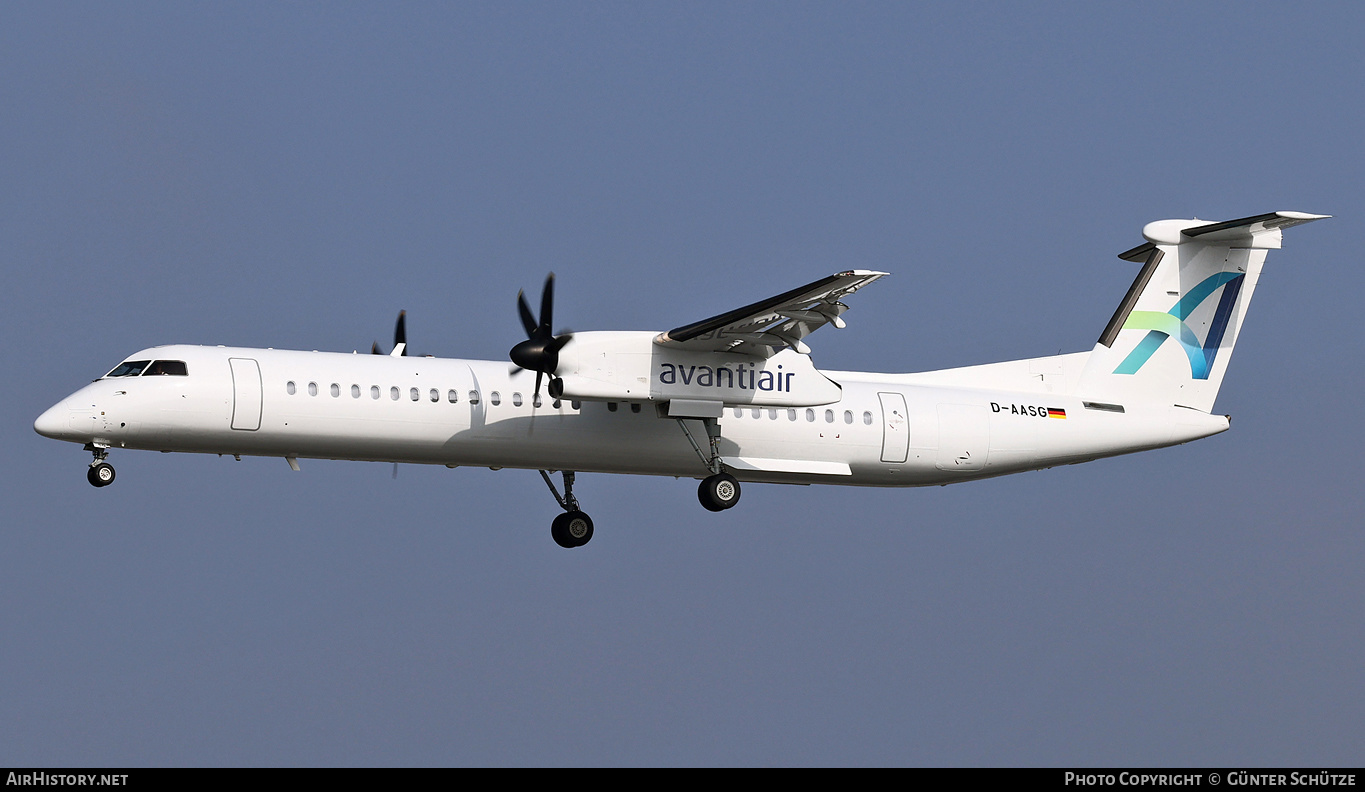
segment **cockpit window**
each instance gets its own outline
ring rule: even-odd
[[[166,375],[177,376],[187,376],[187,367],[185,361],[161,360],[157,360],[147,367],[142,376]]]
[[[107,378],[138,376],[149,363],[146,359],[139,361],[126,361],[122,363],[106,375]]]

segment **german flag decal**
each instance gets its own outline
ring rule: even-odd
[[[1066,419],[1067,417],[1065,410],[1060,408],[1047,408],[1048,418]]]

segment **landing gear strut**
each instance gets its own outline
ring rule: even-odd
[[[593,535],[593,524],[591,518],[579,509],[579,504],[572,490],[575,475],[574,471],[561,471],[565,495],[561,496],[547,471],[541,469],[540,474],[565,513],[558,515],[551,524],[551,536],[559,546],[566,548],[580,547],[588,543]]]
[[[701,418],[707,434],[709,454],[703,451],[682,418],[678,418],[678,423],[689,442],[712,475],[702,480],[698,490],[698,497],[703,507],[710,511],[717,512],[731,508],[737,504],[741,495],[739,483],[733,476],[723,471],[723,463],[719,450],[720,431],[717,418]]]
[[[90,484],[96,487],[104,487],[114,482],[116,474],[113,466],[106,461],[108,455],[107,448],[92,445],[86,445],[86,450],[92,451],[94,458],[87,472],[87,478]]]

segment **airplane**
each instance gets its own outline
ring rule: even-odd
[[[537,315],[520,292],[516,306],[527,337],[509,351],[511,362],[409,356],[402,313],[391,353],[374,344],[370,354],[180,345],[140,350],[38,416],[33,427],[42,436],[81,444],[94,455],[86,478],[98,488],[114,482],[110,449],[283,457],[296,472],[302,458],[537,469],[562,510],[551,524],[552,539],[563,548],[582,547],[595,531],[573,490],[577,472],[638,474],[699,479],[698,499],[711,512],[733,508],[740,500],[741,482],[899,487],[945,485],[1176,445],[1227,431],[1231,417],[1211,412],[1268,251],[1281,248],[1282,230],[1329,216],[1283,211],[1222,222],[1165,219],[1143,227],[1144,242],[1118,257],[1141,266],[1136,278],[1091,351],[924,372],[888,373],[819,370],[805,338],[826,325],[845,328],[846,298],[888,274],[870,270],[847,270],[725,313],[663,332],[553,332],[554,274],[546,278]]]

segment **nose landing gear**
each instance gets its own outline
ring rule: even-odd
[[[106,487],[115,480],[115,471],[112,465],[106,461],[108,455],[107,448],[92,445],[86,445],[86,449],[92,452],[94,458],[87,472],[87,478],[90,484],[96,487]]]

